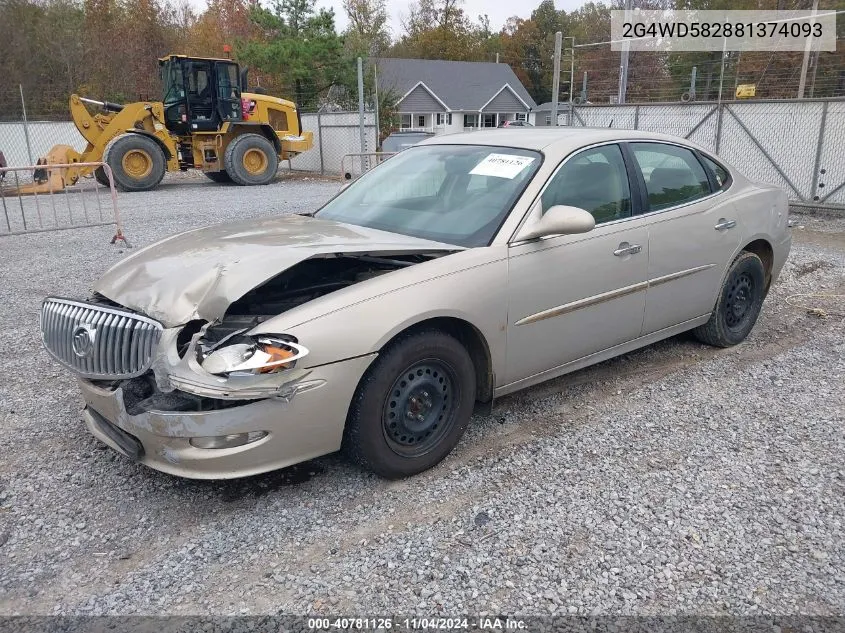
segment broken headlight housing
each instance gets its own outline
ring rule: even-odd
[[[223,377],[257,375],[277,373],[294,367],[297,361],[309,353],[306,348],[287,338],[279,336],[260,335],[254,336],[238,335],[229,337],[210,348],[199,348],[197,360],[203,369],[210,374]]]

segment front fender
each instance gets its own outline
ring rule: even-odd
[[[268,321],[252,331],[290,334],[311,351],[304,361],[306,367],[318,366],[377,352],[398,334],[414,325],[433,318],[448,317],[463,320],[475,327],[485,339],[489,348],[494,373],[504,371],[508,311],[507,292],[507,260],[504,258],[449,274],[432,278],[345,306],[296,325],[287,325],[284,316]]]

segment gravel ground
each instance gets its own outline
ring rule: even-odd
[[[553,614],[842,614],[845,603],[845,348],[842,300],[801,298],[799,302],[828,310],[824,319],[787,304],[796,293],[843,293],[845,281],[845,220],[804,216],[795,232],[793,253],[748,342],[734,349],[714,350],[681,336],[501,400],[490,417],[477,417],[457,450],[438,468],[406,481],[386,482],[362,472],[334,456],[259,477],[229,482],[194,482],[156,473],[104,448],[83,430],[74,381],[41,350],[36,313],[45,294],[84,296],[91,281],[125,251],[108,244],[108,228],[0,238],[0,610],[0,614],[138,614],[397,613],[424,615],[468,613]],[[186,178],[167,181],[158,192],[120,196],[128,237],[139,247],[175,231],[227,219],[312,209],[337,191],[339,183],[291,178],[264,188],[226,187]]]

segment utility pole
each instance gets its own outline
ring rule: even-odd
[[[574,57],[575,53],[575,37],[570,37],[571,41],[572,49],[571,47],[570,72],[569,95],[569,108],[567,120],[568,126],[572,127],[573,121],[573,107],[574,85],[574,73],[575,61]]]
[[[376,142],[376,151],[380,151],[380,120],[379,116],[380,112],[380,104],[378,94],[378,86],[377,63],[375,61],[373,65],[374,75],[374,88],[375,110],[375,120]]]
[[[21,101],[23,123],[25,139],[27,150],[29,165],[33,165],[33,159],[28,124],[24,95],[22,84],[19,84],[19,89]]]
[[[798,94],[798,99],[803,99],[805,90],[808,67],[811,49],[812,39],[811,37],[807,37],[804,52],[802,64]],[[818,9],[818,0],[813,0],[812,9],[812,13],[815,17]],[[815,24],[815,20],[811,20],[811,24]]]
[[[562,32],[558,31],[555,35],[555,46],[553,70],[552,102],[551,121],[551,126],[557,126],[559,89],[562,41]]]
[[[626,101],[627,85],[629,59],[629,52],[630,44],[626,39],[621,56],[621,62],[618,91],[618,103],[623,105]],[[632,7],[632,0],[625,0],[625,18],[626,22],[630,20],[630,15]]]
[[[362,154],[366,152],[365,131],[364,106],[364,95],[363,70],[362,57],[357,57],[357,77],[358,85],[359,107],[359,122],[360,144],[360,151]],[[364,157],[361,157],[362,170],[363,172]]]

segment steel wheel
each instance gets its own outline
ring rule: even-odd
[[[751,308],[755,294],[755,290],[754,279],[747,273],[743,273],[733,278],[724,303],[725,319],[726,325],[732,329],[739,329],[743,327],[751,312]]]
[[[268,163],[267,157],[262,150],[255,148],[250,148],[245,152],[242,160],[244,169],[252,175],[260,175],[267,169]]]
[[[403,457],[414,457],[426,454],[448,434],[454,422],[454,413],[459,397],[455,370],[443,361],[429,359],[411,365],[395,380],[385,401],[382,419],[382,427],[387,443],[394,452]]]
[[[446,457],[457,444],[469,424],[475,400],[476,376],[473,361],[464,345],[453,336],[445,332],[430,328],[400,335],[384,347],[362,378],[351,402],[342,447],[347,454],[364,467],[384,477],[397,478],[416,474],[434,466]]]
[[[744,251],[738,255],[729,268],[709,320],[693,330],[693,334],[704,343],[721,347],[728,347],[740,343],[747,337],[754,325],[760,312],[765,295],[766,279],[766,272],[762,261],[758,255]]]
[[[151,173],[153,166],[153,161],[151,156],[143,149],[131,149],[123,155],[121,162],[124,172],[133,179],[141,179],[145,178]]]

